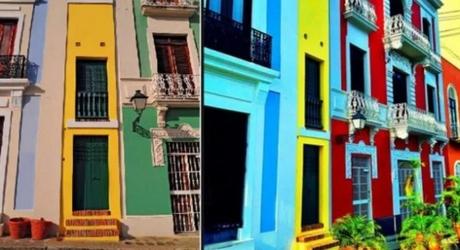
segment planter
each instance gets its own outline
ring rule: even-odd
[[[418,245],[419,244],[423,243],[424,239],[424,235],[421,233],[417,233],[415,241]]]
[[[31,236],[33,240],[43,240],[47,235],[47,221],[46,221],[42,218],[38,220],[32,219],[31,222]]]
[[[458,238],[460,239],[460,223],[455,223],[454,225],[454,229],[456,233]]]
[[[13,218],[9,219],[8,223],[10,235],[10,238],[15,239],[19,239],[24,237],[26,232],[26,228],[27,224],[25,219],[20,217],[18,218]]]
[[[340,250],[354,250],[356,249],[352,246],[348,246],[344,247],[341,247]]]

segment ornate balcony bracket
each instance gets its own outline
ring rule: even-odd
[[[155,106],[176,107],[198,107],[200,102],[200,79],[198,75],[184,74],[173,74],[155,73],[152,77],[152,84],[148,86],[147,94],[153,98],[153,103]]]
[[[377,29],[376,20],[377,18],[374,6],[366,0],[345,0],[345,6],[344,15],[347,20],[365,31],[368,32],[376,31]]]
[[[151,129],[152,139],[152,152],[153,166],[164,166],[166,162],[164,156],[164,150],[163,143],[165,139],[183,138],[193,138],[198,139],[200,136],[200,132],[198,129],[194,129],[188,124],[183,124],[178,126],[179,127],[174,129],[172,128],[157,128]]]
[[[438,9],[442,7],[443,5],[443,0],[428,0],[435,9]]]
[[[429,70],[434,72],[435,73],[441,73],[442,71],[441,60],[441,56],[440,56],[433,51],[432,52],[431,50],[430,55],[423,63],[423,66]]]
[[[348,119],[350,120],[352,116],[358,112],[358,111],[366,117],[368,126],[379,128],[383,126],[380,121],[380,106],[377,100],[358,91],[350,91],[348,94]],[[352,134],[354,131],[353,127],[350,124],[350,133]]]
[[[198,11],[198,2],[194,0],[142,0],[141,9],[142,7],[142,14],[147,16],[154,17],[181,17],[186,19],[189,18]]]

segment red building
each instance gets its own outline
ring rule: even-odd
[[[442,190],[442,179],[445,175],[444,158],[441,152],[447,141],[444,108],[444,94],[442,86],[442,73],[439,44],[438,20],[437,9],[442,6],[438,1],[418,0],[373,0],[373,4],[366,0],[341,0],[340,6],[332,12],[331,22],[340,22],[340,26],[331,24],[331,40],[334,41],[334,31],[341,35],[332,54],[331,65],[331,109],[332,121],[331,125],[332,169],[332,216],[334,220],[347,214],[365,215],[376,220],[382,227],[384,233],[388,236],[397,234],[400,229],[401,220],[408,212],[404,205],[407,198],[403,188],[406,180],[413,175],[415,182],[415,192],[422,193],[426,202],[433,202],[439,198]],[[358,112],[366,117],[365,127],[361,129],[353,126],[351,120]],[[416,169],[409,167],[411,160],[421,160],[424,167]]]

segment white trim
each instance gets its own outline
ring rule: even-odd
[[[108,3],[113,4],[114,1],[112,0],[66,0],[67,3],[83,3],[81,4],[88,3]]]
[[[70,128],[117,128],[119,127],[119,123],[118,120],[102,121],[82,121],[68,120],[67,123],[67,127]]]
[[[11,115],[12,111],[8,109],[0,109],[0,116],[4,117],[3,131],[2,144],[0,154],[0,205],[1,213],[3,213],[4,209],[4,199],[5,189],[4,191],[5,185],[4,186],[5,181],[8,156],[9,142],[11,122]]]
[[[24,24],[24,13],[22,13],[18,10],[19,11],[14,11],[10,10],[7,12],[0,12],[0,19],[12,18],[16,18],[18,20],[17,23],[17,27],[15,36],[15,40],[13,52],[13,55],[19,55],[22,37],[23,28]]]
[[[450,111],[450,102],[449,104],[450,94],[449,96],[450,89],[452,89],[454,94],[455,103],[456,107],[455,105],[456,111],[455,109],[456,115],[457,133],[459,132],[458,126],[459,122],[458,111],[458,97],[456,89],[452,83],[449,83],[447,89],[447,105],[448,121],[446,120],[446,125],[449,121],[450,127],[450,131],[447,132],[451,133],[452,131],[452,115]]]

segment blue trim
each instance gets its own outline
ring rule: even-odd
[[[346,169],[345,178],[350,179],[352,178],[351,162],[352,154],[360,154],[369,155],[371,158],[371,162],[372,178],[377,180],[378,176],[378,172],[377,153],[377,149],[375,146],[371,146],[367,145],[362,141],[357,144],[353,144],[347,143],[346,146]]]
[[[329,38],[330,48],[330,73],[330,85],[332,90],[336,89],[339,90],[341,89],[341,45],[340,28],[341,30],[340,19],[341,15],[340,10],[341,0],[330,0],[329,9],[330,13],[329,18],[329,32],[330,40]]]
[[[40,97],[36,96],[24,96],[23,101],[24,105],[23,109],[20,136],[19,159],[17,175],[15,198],[15,209],[33,209],[34,205],[34,194],[35,172],[36,147],[40,101]]]
[[[278,144],[279,138],[278,134],[279,128],[280,100],[280,94],[275,92],[269,91],[267,98],[265,113],[264,145],[263,173],[262,174],[262,187],[261,210],[261,219],[260,232],[266,232],[275,230],[275,222],[277,186],[277,176],[278,154]]]
[[[39,0],[34,4],[34,8],[30,38],[28,59],[29,61],[28,70],[27,74],[31,84],[35,84],[41,80],[42,68],[46,30],[46,25],[48,5],[47,1],[43,0]]]

